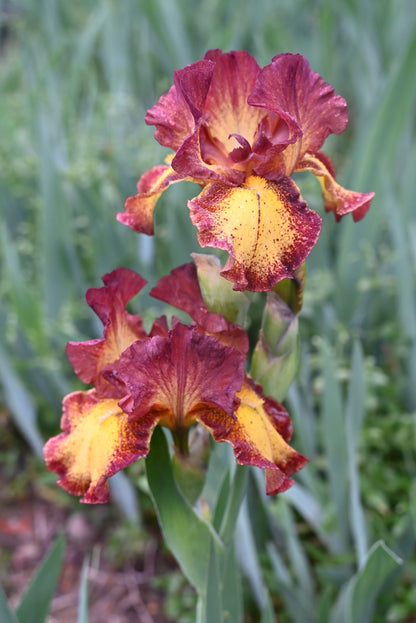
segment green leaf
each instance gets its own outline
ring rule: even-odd
[[[0,621],[3,623],[18,623],[18,620],[15,615],[11,610],[8,605],[7,599],[1,586],[0,587]]]
[[[242,506],[241,512],[238,518],[236,534],[235,548],[241,566],[250,584],[254,596],[259,609],[263,609],[267,600],[267,592],[265,586],[260,564],[252,527],[249,516],[249,510],[247,500],[245,500]]]
[[[46,619],[50,604],[56,588],[59,578],[64,559],[65,545],[64,537],[59,535],[50,549],[48,553],[41,563],[33,578],[16,611],[17,617],[20,623],[43,623]]]
[[[348,503],[347,499],[348,485],[348,464],[347,447],[345,437],[344,409],[339,384],[334,372],[336,368],[333,354],[327,345],[323,342],[322,347],[324,382],[324,389],[322,413],[323,436],[328,464],[328,474],[332,499],[335,505],[338,526],[339,544],[340,551],[346,551],[348,544]]]
[[[294,519],[290,508],[283,497],[274,507],[276,513],[278,518],[278,523],[284,533],[288,559],[295,575],[302,595],[302,600],[309,604],[311,608],[315,609],[314,598],[314,584],[312,576],[312,572],[307,558],[298,535],[298,527]]]
[[[247,466],[242,466],[237,464],[235,468],[235,474],[231,486],[231,490],[223,516],[221,526],[219,533],[223,542],[227,544],[231,539],[235,531],[235,527],[246,492],[247,486],[248,470]]]
[[[0,385],[4,390],[4,398],[16,425],[36,455],[41,458],[44,441],[37,427],[37,416],[34,401],[15,372],[11,362],[7,359],[5,354],[0,347]]]
[[[210,558],[209,562],[207,583],[206,592],[206,597],[204,605],[205,614],[204,623],[222,623],[223,621],[222,594],[220,589],[221,585],[219,563],[216,549],[211,542]]]
[[[348,583],[341,593],[331,615],[330,623],[371,623],[376,599],[382,590],[392,590],[394,577],[403,562],[382,541],[378,541],[372,547],[363,566]]]
[[[288,569],[282,558],[273,544],[269,544],[267,550],[276,578],[276,583],[280,589],[279,592],[293,620],[297,623],[316,623],[315,614],[311,606],[306,597],[298,587],[294,585]]]
[[[87,556],[84,560],[81,573],[80,588],[78,607],[78,612],[77,623],[89,623],[88,608],[88,574],[89,560]]]
[[[351,366],[351,378],[346,409],[346,430],[348,454],[349,484],[349,513],[351,529],[359,564],[362,565],[367,554],[367,533],[363,507],[361,502],[359,469],[358,465],[357,448],[358,439],[361,431],[365,407],[365,375],[363,355],[360,344],[357,340],[354,344]]]
[[[242,623],[243,617],[242,591],[240,571],[236,558],[233,540],[222,553],[222,600],[224,616],[224,621],[232,623]]]
[[[175,482],[166,439],[162,430],[157,426],[152,436],[150,451],[146,460],[146,468],[149,485],[157,510],[160,524],[166,544],[177,560],[187,578],[199,593],[204,594],[209,570],[211,548],[213,543],[218,544],[219,542],[213,530],[208,523],[198,515],[183,496]]]

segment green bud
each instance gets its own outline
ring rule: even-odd
[[[225,279],[220,275],[221,267],[220,261],[216,256],[205,254],[192,253],[192,256],[195,262],[197,269],[199,283],[203,298],[209,310],[222,315],[231,322],[244,326],[247,316],[248,308],[250,304],[248,293],[233,291],[231,282]]]
[[[293,279],[286,278],[277,283],[274,287],[273,290],[288,306],[294,314],[298,314],[302,306],[303,296],[303,292],[305,281],[306,270],[305,263],[302,263],[294,272]]]
[[[284,300],[273,291],[268,293],[263,313],[262,327],[260,331],[259,338],[253,353],[250,372],[253,378],[262,385],[264,392],[279,401],[283,400],[296,374],[299,356],[298,317]]]

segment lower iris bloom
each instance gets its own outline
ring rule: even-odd
[[[186,325],[174,318],[170,330],[165,317],[158,318],[147,335],[139,315],[130,315],[125,309],[126,304],[146,283],[141,277],[128,269],[119,268],[103,278],[104,287],[87,291],[87,300],[104,324],[104,338],[81,342],[69,342],[67,349],[68,356],[79,378],[93,387],[89,390],[73,392],[64,398],[61,426],[63,432],[46,442],[44,453],[48,468],[60,475],[58,483],[70,493],[83,496],[81,501],[89,503],[107,502],[109,495],[108,478],[120,470],[147,455],[153,429],[159,424],[170,429],[181,451],[185,451],[188,430],[197,423],[207,427],[216,441],[226,441],[231,443],[238,463],[258,466],[266,471],[266,493],[273,494],[285,490],[292,485],[291,475],[306,463],[306,459],[288,444],[292,431],[291,421],[285,409],[273,399],[264,396],[260,387],[247,376],[244,369],[248,344],[247,336],[241,327],[208,310],[202,298],[194,264],[186,264],[163,278],[151,292],[152,296],[174,304],[189,314],[194,322]]]
[[[326,211],[333,211],[337,220],[351,212],[355,221],[361,219],[369,208],[374,193],[363,193],[346,190],[336,182],[334,167],[329,157],[320,151],[327,135],[342,133],[348,123],[347,103],[320,75],[310,69],[308,61],[299,54],[279,54],[266,67],[260,68],[254,58],[244,51],[223,53],[219,50],[210,50],[203,59],[175,72],[173,85],[146,114],[146,123],[156,126],[155,139],[174,152],[165,165],[158,165],[146,172],[138,181],[137,194],[127,199],[124,212],[117,219],[140,233],[153,234],[153,211],[158,198],[171,184],[183,180],[189,180],[202,185],[202,192],[188,204],[192,221],[197,228],[199,244],[226,250],[230,256],[221,274],[232,282],[235,290],[267,291],[284,278],[292,278],[296,268],[302,264],[317,241],[321,227],[321,217],[307,206],[291,176],[296,172],[310,170],[320,182]]]

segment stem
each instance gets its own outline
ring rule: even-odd
[[[172,430],[172,435],[175,447],[180,455],[184,457],[189,457],[189,444],[188,440],[189,428],[182,427],[178,427]]]

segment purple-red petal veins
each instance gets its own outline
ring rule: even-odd
[[[155,206],[161,194],[173,183],[184,180],[186,176],[179,174],[167,165],[157,165],[146,172],[142,175],[137,184],[138,193],[127,198],[125,202],[125,212],[117,213],[117,220],[122,223],[128,226],[138,233],[144,233],[152,236],[154,232],[153,225],[153,215]]]
[[[245,358],[238,350],[223,345],[214,337],[206,335],[198,330],[195,326],[176,323],[167,338],[158,336],[136,342],[122,354],[116,374],[125,385],[128,396],[119,403],[129,413],[132,419],[139,420],[147,414],[157,415],[160,423],[174,430],[188,428],[194,423],[199,411],[218,407],[232,418],[236,402],[236,393],[241,387],[244,377],[244,366]]]
[[[315,155],[306,154],[299,164],[299,170],[311,170],[317,178],[320,183],[324,200],[325,210],[334,212],[337,222],[346,214],[352,213],[354,221],[358,221],[364,217],[370,206],[375,193],[363,193],[345,189],[336,182],[334,170],[331,160],[324,154],[321,152]]]
[[[107,502],[109,498],[108,478],[148,453],[150,438],[155,422],[145,428],[143,423],[140,429],[136,424],[128,421],[128,416],[121,410],[116,399],[101,398],[94,389],[87,392],[75,392],[66,396],[63,402],[63,414],[61,422],[62,433],[47,442],[44,449],[45,462],[49,470],[59,474],[58,484],[73,495],[83,495],[82,502],[91,503]]]
[[[249,350],[248,337],[245,331],[239,326],[226,320],[222,315],[208,310],[202,296],[198,279],[196,266],[192,262],[176,268],[168,275],[162,277],[151,291],[150,295],[188,313],[191,318],[197,323],[198,327],[206,333],[217,337],[223,344],[234,347],[244,354]]]
[[[104,368],[118,359],[125,348],[138,339],[147,337],[140,316],[129,314],[125,308],[128,301],[140,291],[146,283],[142,277],[130,269],[119,268],[103,276],[104,287],[88,289],[86,297],[87,301],[103,323],[104,327],[104,337],[100,339],[95,339],[82,342],[68,342],[66,351],[69,359],[77,376],[87,384],[93,383],[101,392],[109,392],[112,396],[113,390],[102,376]]]
[[[274,494],[288,489],[294,482],[289,477],[304,466],[307,461],[305,457],[292,448],[286,441],[289,429],[287,424],[288,416],[284,408],[271,398],[265,400],[261,393],[251,380],[247,378],[237,395],[241,402],[235,413],[236,418],[231,418],[219,410],[212,409],[201,414],[198,418],[211,432],[216,441],[226,441],[232,445],[238,463],[252,465],[265,469],[266,475],[266,494]]]
[[[257,82],[249,99],[251,105],[267,109],[282,118],[290,125],[295,123],[301,131],[299,141],[285,149],[286,172],[289,176],[296,167],[297,162],[305,152],[314,153],[320,149],[327,136],[331,133],[339,134],[343,132],[348,122],[348,114],[346,102],[340,95],[336,94],[333,88],[317,73],[311,70],[308,61],[302,56],[298,54],[282,54],[273,58],[272,63],[263,68],[258,75]]]
[[[247,100],[254,85],[260,68],[254,58],[245,51],[237,51],[218,55],[215,64],[212,79],[205,103],[204,112],[205,123],[209,130],[209,134],[212,139],[220,142],[226,155],[230,154],[236,148],[240,147],[241,143],[234,135],[238,135],[244,138],[249,144],[253,143],[259,123],[265,115],[265,112],[248,105]]]
[[[293,276],[293,271],[305,260],[318,238],[321,226],[321,217],[307,207],[305,202],[301,200],[298,188],[290,178],[283,178],[279,183],[271,182],[257,176],[250,176],[241,187],[236,188],[217,183],[209,184],[198,197],[188,203],[191,214],[191,220],[198,229],[198,239],[201,247],[210,246],[227,250],[231,257],[220,274],[234,283],[234,290],[268,291],[281,279]]]

